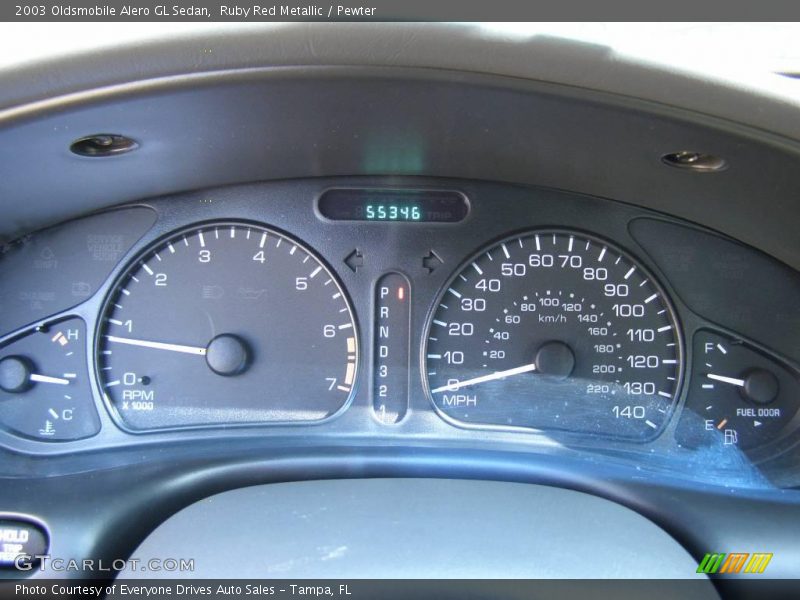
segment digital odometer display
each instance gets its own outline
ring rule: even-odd
[[[321,196],[318,204],[320,213],[325,217],[332,220],[360,221],[409,222],[432,222],[451,223],[463,220],[467,215],[469,208],[466,198],[459,192],[444,190],[341,189],[330,189]]]
[[[682,375],[681,338],[676,318],[659,284],[636,260],[604,241],[572,231],[540,231],[510,238],[475,255],[447,284],[434,306],[423,346],[422,365],[426,387],[436,408],[448,419],[467,425],[570,431],[641,440],[649,439],[662,430],[676,402]]]

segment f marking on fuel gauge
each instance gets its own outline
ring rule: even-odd
[[[408,409],[410,342],[410,284],[405,276],[395,271],[380,277],[376,286],[374,338],[373,407],[376,418],[384,424],[395,424],[402,420]]]
[[[694,337],[694,375],[684,411],[676,431],[676,439],[683,447],[694,448],[714,446],[745,451],[767,445],[790,432],[794,418],[800,408],[800,379],[797,372],[781,361],[758,350],[743,341],[713,331],[701,330]]]

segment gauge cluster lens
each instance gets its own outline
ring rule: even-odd
[[[22,436],[44,442],[60,442],[81,439],[95,435],[100,429],[100,422],[93,402],[87,367],[84,322],[78,318],[72,318],[36,327],[0,349],[0,426]]]
[[[231,423],[309,422],[325,419],[344,407],[352,394],[358,361],[356,325],[344,291],[320,259],[295,240],[279,232],[247,223],[212,223],[177,233],[146,252],[117,282],[108,299],[97,336],[97,368],[104,397],[126,428],[136,430]]]
[[[426,387],[437,410],[448,419],[464,425],[570,431],[637,440],[649,440],[661,431],[673,409],[681,384],[683,360],[679,327],[666,295],[651,275],[630,256],[604,241],[574,231],[537,231],[510,238],[478,253],[451,279],[435,303],[424,342],[422,365]]]
[[[791,431],[791,423],[800,408],[800,377],[797,372],[775,359],[756,350],[742,341],[710,331],[704,330],[695,334],[693,375],[685,407],[676,430],[676,439],[682,446],[692,449],[715,447],[732,451],[749,450],[776,442],[785,433]]]

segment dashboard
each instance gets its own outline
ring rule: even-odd
[[[375,23],[194,30],[0,71],[0,241],[0,532],[65,559],[113,560],[151,555],[196,556],[206,577],[558,577],[683,577],[714,581],[711,596],[746,597],[748,573],[704,573],[699,564],[709,552],[768,552],[770,578],[797,579],[800,465],[800,239],[797,235],[800,144],[795,83],[776,79],[758,86],[632,60],[605,47],[537,36],[518,40],[470,25]],[[269,569],[219,559],[219,546],[270,557]],[[84,570],[53,573],[39,566],[25,577],[92,579]],[[0,562],[0,580],[17,576],[8,553]],[[256,526],[272,532],[275,545],[251,533]],[[572,561],[576,546],[588,549],[585,565]],[[135,578],[123,565],[109,576]]]
[[[608,200],[540,188],[433,178],[339,178],[290,181],[218,188],[119,206],[32,234],[7,246],[3,255],[3,336],[0,363],[3,440],[8,447],[42,455],[212,437],[358,437],[408,441],[437,439],[482,445],[501,443],[554,452],[584,449],[608,453],[684,477],[702,477],[684,466],[712,458],[721,473],[747,481],[791,480],[795,473],[771,465],[798,444],[798,380],[796,336],[800,281],[793,271],[753,249],[690,223]],[[736,291],[742,304],[730,303],[728,294],[746,280],[754,292]]]

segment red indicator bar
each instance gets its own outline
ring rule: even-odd
[[[396,423],[402,420],[408,409],[410,356],[410,303],[405,302],[406,297],[410,299],[410,284],[404,275],[396,272],[389,272],[379,279],[376,286],[376,309],[374,326],[373,373],[373,408],[375,416],[379,421],[387,425]]]

